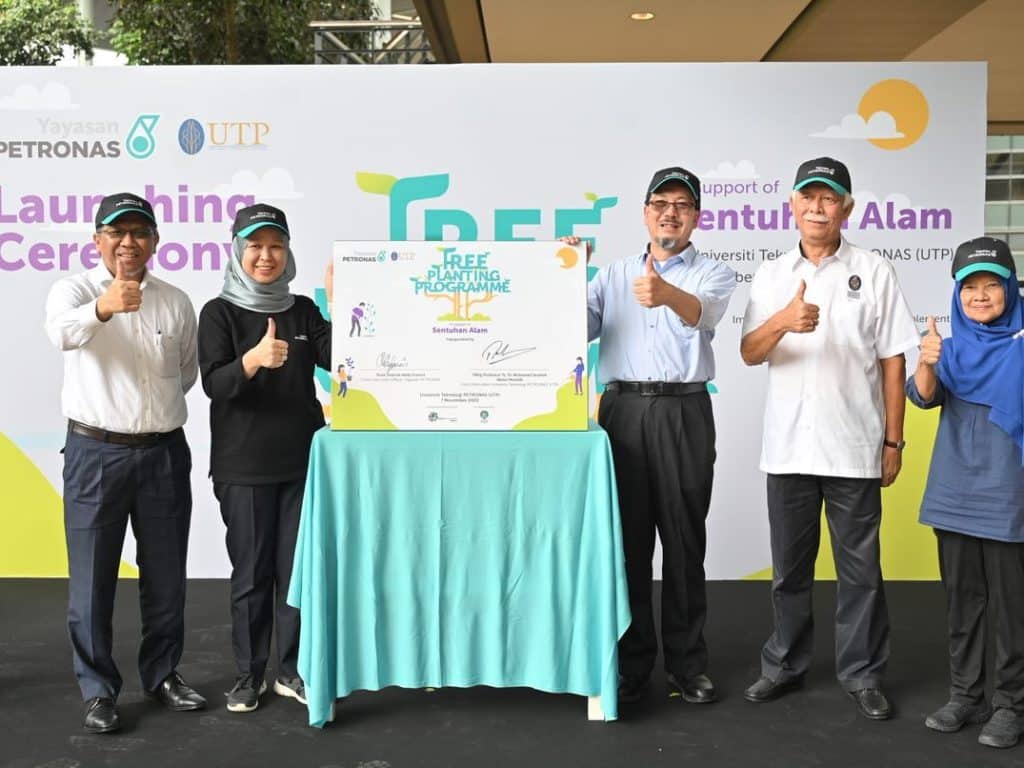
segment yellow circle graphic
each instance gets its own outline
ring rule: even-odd
[[[908,81],[900,79],[887,79],[874,84],[865,92],[858,107],[858,113],[865,122],[869,121],[872,115],[878,112],[888,113],[894,119],[897,131],[903,134],[901,138],[879,139],[868,139],[871,143],[880,148],[888,150],[896,150],[905,148],[913,144],[923,135],[929,120],[929,106],[927,100],[921,90]]]
[[[575,266],[578,260],[578,255],[575,249],[571,247],[561,247],[556,253],[556,257],[560,259],[562,263],[561,266],[564,269],[569,269]]]

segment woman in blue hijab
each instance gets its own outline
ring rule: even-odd
[[[232,564],[231,587],[232,640],[237,669],[236,683],[227,696],[227,710],[247,713],[258,707],[259,696],[266,690],[265,676],[275,623],[277,656],[274,692],[306,703],[303,683],[298,674],[299,611],[286,604],[312,435],[325,424],[323,411],[314,389],[314,367],[330,370],[331,326],[310,298],[291,294],[289,286],[297,271],[285,212],[262,203],[239,210],[232,227],[233,251],[225,271],[223,290],[201,310],[198,332],[199,364],[204,390],[211,399],[211,475],[225,525],[227,550]]]
[[[946,591],[951,678],[951,700],[925,719],[927,728],[951,733],[970,723],[986,723],[978,739],[982,745],[1001,748],[1014,747],[1020,738],[1024,708],[1024,530],[1024,314],[1013,257],[1005,242],[984,236],[959,245],[951,268],[955,282],[951,310],[952,338],[942,339],[931,316],[927,333],[922,339],[918,367],[905,386],[908,397],[920,408],[943,406],[919,521],[936,529],[941,577]],[[986,632],[994,617],[994,690],[990,705],[985,698]]]

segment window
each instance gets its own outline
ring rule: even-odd
[[[1017,263],[1018,277],[1024,279],[1024,135],[1018,136],[989,136],[987,140],[985,225],[986,235],[1004,240],[1008,243]]]

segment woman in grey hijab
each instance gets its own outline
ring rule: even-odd
[[[220,295],[207,303],[201,312],[198,331],[199,359],[203,388],[211,400],[211,477],[225,524],[227,549],[232,565],[231,588],[232,637],[238,677],[227,697],[227,710],[247,713],[258,707],[259,696],[265,691],[272,629],[276,623],[277,659],[273,691],[305,703],[304,685],[297,672],[299,612],[286,603],[312,434],[324,425],[323,411],[314,391],[314,367],[330,371],[331,327],[311,299],[290,293],[289,285],[297,273],[285,212],[264,203],[239,210],[232,228],[232,251]]]

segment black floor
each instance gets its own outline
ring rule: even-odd
[[[772,704],[752,705],[742,699],[742,689],[757,676],[759,648],[769,630],[768,584],[761,582],[716,582],[709,586],[711,613],[707,634],[712,656],[710,673],[719,688],[720,702],[700,707],[667,698],[660,671],[647,701],[622,709],[617,723],[587,722],[585,699],[521,689],[446,689],[432,693],[399,689],[355,694],[338,707],[338,721],[322,730],[308,728],[302,705],[268,694],[254,714],[228,714],[222,697],[233,681],[226,581],[190,581],[186,649],[180,672],[210,700],[210,709],[200,713],[169,713],[142,699],[133,658],[139,639],[136,582],[120,583],[114,643],[126,683],[119,702],[124,728],[118,735],[90,736],[80,729],[81,703],[72,672],[64,618],[67,582],[60,580],[0,580],[0,767],[9,768],[264,766],[328,768],[563,766],[741,766],[796,768],[819,766],[1024,766],[1024,745],[1002,752],[977,745],[978,726],[953,735],[934,734],[922,725],[926,714],[947,700],[943,596],[935,583],[893,583],[887,588],[893,625],[893,650],[888,689],[898,712],[891,722],[870,722],[860,717],[833,678],[833,584],[817,587],[817,658],[806,688]]]

